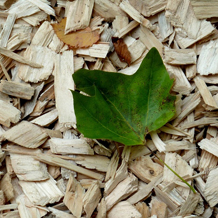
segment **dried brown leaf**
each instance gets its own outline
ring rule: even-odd
[[[98,30],[91,31],[93,30],[89,27],[88,27],[85,29],[70,33],[65,35],[66,18],[64,18],[58,23],[52,24],[54,30],[60,40],[71,47],[76,48],[86,48],[91,46],[98,41],[100,37],[99,36]]]
[[[121,61],[125,61],[129,66],[131,63],[131,55],[126,44],[122,38],[114,37],[112,37],[112,41],[114,46],[114,48],[116,52],[117,53],[120,60]]]

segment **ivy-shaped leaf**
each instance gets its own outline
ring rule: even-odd
[[[161,127],[171,119],[175,113],[175,96],[169,95],[173,82],[165,68],[157,49],[152,48],[142,62],[135,74],[129,76],[124,74],[107,72],[96,70],[89,70],[81,69],[74,73],[73,78],[76,85],[76,89],[85,93],[88,95],[84,95],[76,91],[72,91],[74,99],[74,105],[77,121],[77,128],[85,137],[99,139],[107,139],[119,142],[125,145],[135,145],[144,144],[146,134]]]

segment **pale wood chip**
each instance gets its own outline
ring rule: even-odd
[[[78,156],[76,157],[81,157],[80,160],[78,160],[74,161],[78,164],[83,166],[89,169],[95,169],[102,172],[107,172],[110,161],[110,159],[106,157],[97,155],[93,155],[89,156],[88,155],[84,155],[82,156]]]
[[[44,67],[42,65],[31,61],[32,60],[27,60],[27,58],[25,57],[23,57],[7,49],[0,47],[0,52],[1,54],[10,58],[18,62],[23,64],[28,65],[31,67],[36,68],[40,68]]]
[[[54,32],[53,28],[49,22],[48,21],[44,21],[42,25],[40,25],[40,27],[38,29],[31,42],[31,45],[42,46],[46,46],[44,47],[48,46],[51,42],[55,33]]]
[[[58,119],[58,113],[57,109],[54,109],[49,112],[38,117],[31,121],[33,123],[43,127],[47,127],[48,126],[54,122]]]
[[[217,181],[218,177],[218,168],[211,170],[208,176],[208,179],[207,179],[204,191],[204,195],[206,199],[210,206],[210,207],[214,207],[218,202],[218,198],[217,185],[218,185],[216,181]]]
[[[73,65],[73,51],[65,51],[61,55],[57,55],[56,58],[54,74],[54,85],[55,91],[56,107],[58,111],[58,116],[60,124],[64,127],[70,128],[76,126],[76,119],[74,109],[74,103],[71,91],[69,90],[74,90],[74,82],[72,76],[74,72]]]
[[[22,121],[22,122],[6,131],[2,136],[3,138],[15,143],[24,147],[31,148],[36,148],[43,144],[46,140],[47,140],[48,136],[43,130],[43,129],[27,121]]]
[[[141,26],[140,37],[140,39],[145,45],[149,50],[153,47],[156,47],[162,57],[163,51],[163,46],[162,44],[151,31],[147,28],[143,26]]]
[[[20,98],[30,100],[34,94],[34,88],[29,84],[22,83],[11,81],[1,80],[0,87],[0,91],[6,94]]]
[[[141,24],[147,28],[151,30],[155,29],[154,28],[149,20],[145,18],[130,4],[128,0],[124,0],[120,3],[119,7],[124,11],[131,17],[136,21]]]
[[[13,168],[14,172],[20,180],[27,181],[41,181],[49,179],[49,175],[45,164],[43,163],[41,163],[33,158],[33,157],[29,155],[27,157],[27,155],[11,153],[10,156],[11,160],[11,164]],[[32,149],[24,148],[20,147],[19,150],[21,152],[31,152],[39,154],[41,154],[41,151],[38,149]],[[13,149],[13,146],[8,145],[10,146],[6,147],[9,149]]]
[[[122,181],[128,176],[127,164],[125,160],[123,160],[122,163],[116,172],[115,176],[109,179],[105,184],[104,192],[105,196],[109,195],[112,190]]]
[[[149,16],[154,15],[161,11],[165,9],[167,2],[166,0],[147,1],[141,0],[129,0],[130,4],[137,10],[146,17],[151,17]]]
[[[16,14],[18,19],[19,18],[29,16],[36,13],[40,11],[39,7],[38,7],[34,4],[29,1],[24,0],[21,0],[17,1],[13,4],[11,6],[8,11],[9,14]]]
[[[106,205],[104,197],[101,199],[101,201],[98,206],[97,211],[98,209],[98,213],[96,218],[106,218],[106,214],[107,216],[106,211]]]
[[[71,214],[64,212],[61,210],[56,209],[52,207],[48,207],[48,208],[52,213],[52,214],[56,216],[56,218],[60,218],[64,217],[67,218],[77,218],[72,214]]]
[[[198,203],[199,203],[200,198],[200,194],[199,193],[195,193],[195,195],[192,191],[191,193],[188,197],[188,198],[185,203],[181,206],[180,211],[178,215],[183,216],[188,215],[193,213],[196,208]]]
[[[53,203],[57,202],[63,197],[63,193],[59,190],[56,184],[56,182],[51,176],[50,179],[45,181],[37,182],[31,182],[23,181],[19,181],[19,183],[23,190],[25,194],[29,199],[32,203],[38,205],[43,206],[49,203]]]
[[[68,181],[67,186],[66,192],[63,201],[64,203],[75,217],[81,217],[83,209],[83,199],[85,192],[85,191],[79,182],[71,175]]]
[[[101,192],[98,181],[94,181],[90,187],[89,187],[87,191],[84,195],[83,199],[84,209],[87,218],[91,217],[91,216],[98,204],[101,198]]]
[[[217,17],[218,3],[216,0],[214,1],[200,0],[202,1],[194,0],[190,0],[191,4],[192,4],[195,15],[198,19],[205,19],[213,17]]]
[[[26,214],[31,214],[33,216],[38,216],[36,215],[45,216],[47,214],[48,210],[47,208],[43,207],[36,206],[32,204],[26,195],[22,194],[18,196],[16,200],[18,205],[18,210],[21,217],[23,216],[26,217]]]
[[[2,31],[1,34],[0,40],[1,40],[0,46],[2,47],[6,47],[8,42],[9,37],[11,33],[13,27],[16,19],[17,17],[17,15],[15,14],[9,14],[5,23]]]
[[[55,154],[85,154],[94,155],[94,151],[93,151],[88,143],[83,139],[66,139],[52,138],[48,141],[51,149],[51,152]]]
[[[108,212],[107,217],[110,218],[122,218],[120,217],[130,218],[134,217],[135,218],[142,218],[142,216],[135,207],[130,204],[130,203],[126,201],[123,201],[118,203]]]
[[[203,45],[198,59],[197,70],[198,73],[203,76],[205,75],[214,74],[218,74],[218,63],[215,61],[218,57],[218,40],[214,40],[213,42],[212,40],[207,44]]]
[[[13,197],[14,199],[14,191],[13,186],[11,182],[11,178],[9,174],[7,172],[3,177],[0,182],[1,189],[4,193],[5,199],[6,202],[10,201]]]
[[[173,28],[169,21],[167,20],[164,12],[163,12],[159,14],[158,17],[158,21],[161,37],[161,39],[163,42],[167,40],[167,39],[173,32]]]
[[[212,96],[212,95],[208,89],[206,84],[202,79],[197,76],[197,77],[194,78],[194,81],[204,101],[206,105],[207,106],[205,106],[207,110],[217,109],[218,108],[218,104],[217,106],[216,102]]]
[[[111,209],[115,204],[126,198],[138,190],[138,178],[131,174],[129,174],[127,178],[120,182],[112,192],[105,198],[107,211]]]
[[[95,12],[99,15],[105,19],[105,21],[109,21],[113,20],[116,16],[127,16],[117,5],[108,0],[95,0],[94,9]]]
[[[210,153],[217,157],[218,157],[218,147],[217,143],[213,141],[206,138],[204,139],[202,139],[198,144],[202,150],[205,150]]]
[[[150,203],[151,205],[151,216],[156,215],[161,218],[166,218],[168,217],[168,213],[167,206],[164,202],[157,199],[156,197],[152,197],[152,199]]]
[[[65,29],[65,34],[67,34],[67,33],[81,29],[83,29],[89,26],[90,21],[94,4],[94,0],[76,0],[74,4],[71,4],[71,5],[66,16],[67,18]]]
[[[81,48],[76,50],[76,54],[82,55],[86,55],[91,57],[102,58],[106,58],[107,55],[109,51],[110,47],[109,43],[105,42],[101,42],[103,43],[93,44],[91,47],[84,49]]]
[[[143,181],[147,183],[151,182],[154,179],[160,174],[163,172],[163,168],[162,166],[158,164],[153,162],[151,158],[148,156],[142,156],[129,163],[129,167],[130,171],[136,175],[139,178]]]
[[[20,120],[21,116],[21,111],[19,110],[10,103],[6,102],[7,101],[0,100],[0,124],[7,126],[5,127],[10,127],[11,123],[16,123]]]
[[[50,2],[46,0],[40,1],[42,0],[27,0],[38,7],[42,10],[49,15],[55,16],[55,12],[53,8],[49,6]]]
[[[138,202],[135,206],[136,208],[141,214],[143,218],[149,218],[150,216],[150,210],[146,203],[144,202]]]
[[[167,49],[169,50],[165,50],[165,62],[169,64],[176,65],[181,65],[196,64],[196,54],[193,49]]]

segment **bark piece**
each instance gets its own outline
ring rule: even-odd
[[[51,148],[51,152],[57,154],[85,154],[94,155],[94,153],[89,144],[83,139],[65,139],[53,138],[49,140],[50,148]]]
[[[0,87],[0,91],[8,95],[14,96],[20,98],[30,100],[34,94],[34,88],[32,87],[28,84],[21,83],[13,81],[11,81],[1,80]]]
[[[142,156],[138,158],[131,162],[130,161],[129,168],[138,178],[139,178],[143,181],[147,183],[151,182],[154,179],[158,177],[158,175],[162,173],[163,172],[163,168],[162,166],[158,164],[153,162],[151,158],[148,156]]]
[[[68,181],[67,186],[66,192],[63,201],[64,203],[68,208],[74,216],[78,218],[82,216],[81,215],[83,210],[83,199],[85,192],[85,191],[79,182],[71,175]]]
[[[54,85],[55,89],[56,107],[58,111],[58,115],[60,124],[64,127],[75,127],[76,123],[76,119],[74,110],[74,106],[72,94],[70,90],[70,89],[74,90],[74,83],[72,77],[73,72],[74,74],[73,63],[73,51],[64,51],[62,55],[58,55],[56,58],[55,70],[54,75]],[[64,86],[62,85],[65,84]]]
[[[31,45],[33,46],[29,46],[24,53],[24,58],[28,59],[31,58],[31,60],[36,60],[37,63],[39,63],[39,65],[43,65],[44,67],[39,69],[33,68],[29,66],[25,65],[19,65],[18,72],[19,77],[26,82],[30,82],[37,83],[44,80],[48,79],[48,78],[52,73],[54,67],[54,63],[55,53],[51,50],[45,47],[39,46],[35,46]]]
[[[136,191],[137,191],[138,187],[138,180],[134,175],[130,174],[129,175],[129,176],[117,185],[117,187],[105,198],[107,211],[111,209],[115,204],[126,198]]]
[[[89,26],[90,21],[94,4],[94,0],[78,0],[74,3],[76,4],[71,4],[71,7],[68,9],[66,26],[65,29],[65,34],[70,33],[68,32],[75,31],[81,29],[83,29]]]
[[[46,140],[47,140],[48,136],[43,130],[43,129],[31,123],[26,121],[22,121],[22,122],[8,130],[3,134],[3,138],[7,139],[7,140],[15,143],[24,147],[31,148],[36,148],[43,144]]]
[[[91,216],[98,204],[101,198],[101,193],[100,188],[98,182],[99,181],[95,181],[88,189],[83,198],[84,209],[87,218],[91,217]]]
[[[19,183],[23,190],[25,194],[29,199],[32,203],[37,205],[44,206],[49,203],[52,203],[57,202],[63,197],[63,193],[59,190],[56,184],[56,182],[51,176],[50,179],[45,181],[37,182],[31,182],[23,181],[19,181]]]
[[[135,207],[130,204],[130,203],[126,201],[122,201],[118,203],[108,212],[107,217],[110,218],[124,218],[122,217],[129,218],[133,218],[131,217],[138,218],[142,218],[142,216]]]
[[[0,124],[7,126],[5,127],[10,127],[11,123],[16,123],[20,120],[21,116],[21,112],[11,104],[2,100],[0,100]]]

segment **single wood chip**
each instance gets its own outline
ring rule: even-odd
[[[22,122],[6,131],[2,136],[3,138],[22,146],[28,148],[36,148],[43,144],[46,140],[47,140],[48,136],[43,130],[43,129],[27,121],[22,121]]]

